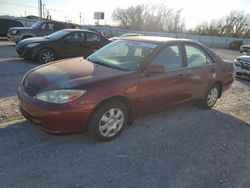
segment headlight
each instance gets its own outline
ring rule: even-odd
[[[65,103],[70,102],[78,98],[87,92],[86,90],[72,90],[68,89],[70,90],[54,90],[43,92],[37,95],[36,98],[39,100],[50,103],[62,104]]]
[[[18,30],[13,30],[10,32],[14,35],[17,34]]]
[[[30,48],[33,47],[34,47],[40,44],[38,43],[31,43],[27,45],[25,46]]]
[[[241,67],[241,63],[237,58],[234,62],[235,66],[240,67]]]

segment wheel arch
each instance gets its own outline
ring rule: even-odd
[[[47,49],[53,51],[55,55],[56,60],[58,58],[59,58],[58,54],[57,53],[54,49],[50,47],[44,47],[46,46],[42,47],[38,50],[37,49],[38,53],[37,51],[37,56],[39,59],[39,56],[42,51]]]
[[[127,106],[128,110],[128,122],[127,122],[130,126],[133,122],[132,107],[132,105],[130,99],[124,96],[111,96],[113,97],[109,97],[102,101],[98,104],[95,107],[91,114],[89,121],[90,121],[92,117],[99,108],[105,103],[112,101],[117,101],[121,102]]]
[[[211,86],[217,85],[219,88],[219,94],[218,98],[220,98],[221,97],[223,88],[222,87],[222,82],[221,81],[218,81],[214,82],[215,83]]]

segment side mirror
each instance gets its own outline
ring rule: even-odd
[[[164,66],[160,65],[151,65],[147,67],[146,67],[144,71],[146,73],[164,73],[165,71],[165,70]]]

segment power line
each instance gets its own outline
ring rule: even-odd
[[[29,8],[36,9],[39,7],[37,6],[32,6],[15,3],[12,3],[1,1],[0,2],[1,3],[17,6],[28,7]],[[47,10],[57,12],[65,12],[65,11],[57,9],[53,9],[47,8]]]
[[[0,3],[12,5],[17,6],[27,7],[30,8],[36,9],[39,7],[26,5],[16,3],[12,3],[1,1],[0,2]]]

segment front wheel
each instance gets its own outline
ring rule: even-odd
[[[94,113],[90,122],[89,129],[91,136],[99,140],[106,141],[111,140],[115,138],[120,135],[127,123],[128,115],[128,111],[127,106],[123,103],[119,101],[111,101],[106,103],[105,103],[99,107],[95,113]]]
[[[55,60],[56,59],[56,55],[55,52],[49,49],[46,49],[42,50],[39,54],[38,59],[40,63],[47,63]]]
[[[215,104],[219,96],[220,89],[219,89],[218,85],[215,85],[211,87],[208,92],[206,96],[203,100],[202,103],[202,107],[206,109],[211,109]]]

